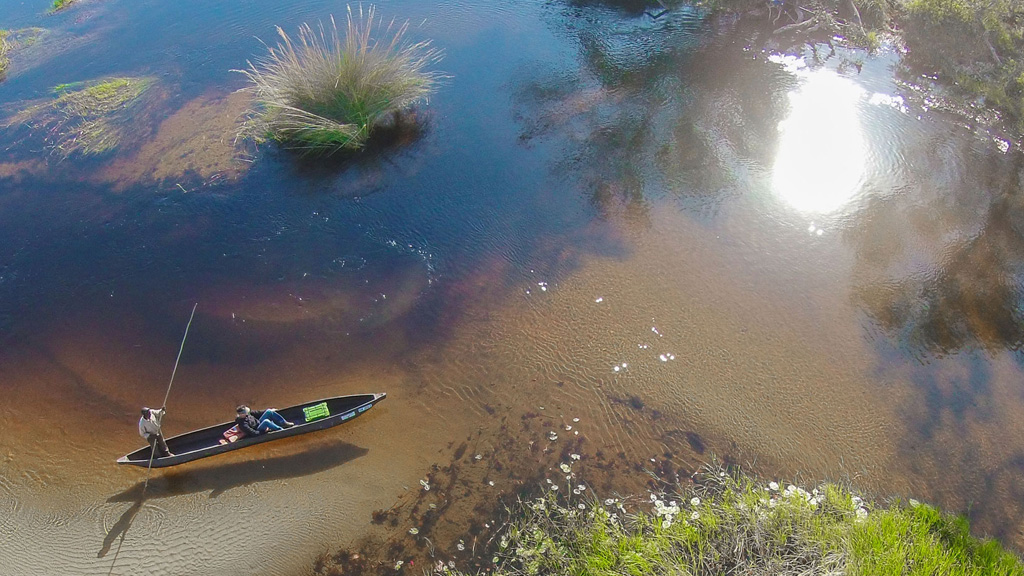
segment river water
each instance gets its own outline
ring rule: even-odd
[[[1022,156],[1012,144],[944,108],[912,83],[891,46],[872,55],[822,44],[781,53],[752,34],[681,8],[656,17],[640,6],[595,2],[387,2],[378,14],[412,22],[411,39],[430,39],[446,53],[438,68],[450,76],[417,115],[423,130],[357,156],[313,161],[235,143],[236,119],[246,107],[242,69],[276,33],[345,13],[336,1],[154,2],[88,1],[50,17],[42,0],[4,6],[0,28],[45,27],[37,42],[16,52],[0,100],[6,119],[52,93],[56,85],[117,75],[154,79],[117,151],[95,158],[57,156],[44,126],[18,122],[0,132],[0,558],[8,574],[309,574],[336,551],[378,545],[381,562],[411,557],[397,545],[416,526],[429,502],[445,514],[427,530],[435,557],[472,567],[473,556],[454,547],[482,522],[480,503],[513,493],[562,450],[578,451],[612,491],[622,470],[684,473],[715,456],[771,478],[851,481],[879,499],[912,496],[970,516],[978,532],[1024,546],[1024,390],[1022,382]],[[137,448],[137,407],[161,402],[189,310],[199,304],[168,403],[169,435],[230,419],[236,403],[282,406],[325,396],[386,390],[389,400],[350,425],[154,473],[142,500],[146,471],[116,467],[115,458]]]

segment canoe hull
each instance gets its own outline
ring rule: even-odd
[[[376,393],[334,397],[307,402],[277,410],[287,420],[295,422],[294,427],[253,437],[243,437],[234,442],[221,443],[224,432],[235,425],[234,421],[224,423],[165,439],[174,456],[152,458],[152,468],[168,467],[266,442],[326,429],[345,423],[361,415],[387,397],[385,393]],[[145,467],[150,465],[151,448],[147,446],[117,459],[117,463]],[[330,412],[329,416],[305,423],[302,409],[326,402]]]

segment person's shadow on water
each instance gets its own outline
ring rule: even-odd
[[[147,488],[145,481],[141,481],[129,488],[108,498],[106,502],[132,502],[132,506],[124,512],[107,533],[97,557],[104,558],[117,538],[123,538],[146,500],[210,491],[209,498],[215,498],[229,489],[258,482],[300,477],[327,470],[368,454],[368,449],[342,442],[333,442],[322,446],[296,454],[257,461],[247,461],[168,474],[150,480]]]

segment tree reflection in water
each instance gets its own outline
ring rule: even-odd
[[[516,84],[515,102],[517,119],[522,127],[521,140],[526,146],[557,139],[566,149],[554,168],[557,175],[581,188],[604,217],[623,207],[627,213],[646,214],[646,198],[663,194],[674,195],[694,210],[714,210],[723,199],[750,186],[748,179],[758,175],[752,167],[769,165],[774,152],[778,124],[787,110],[786,94],[796,81],[779,66],[766,65],[764,56],[749,49],[739,35],[717,35],[696,9],[680,7],[656,17],[627,3],[583,2],[571,2],[553,25],[563,28],[580,48],[581,67],[575,73],[561,68],[544,72],[528,71],[529,76]]]
[[[920,143],[908,152],[908,164],[916,165],[915,178],[922,179],[911,193],[870,196],[855,225],[845,233],[856,244],[855,297],[883,331],[911,354],[947,355],[965,349],[1018,350],[1024,340],[1024,317],[1021,287],[1024,276],[1024,207],[1021,195],[1024,160],[1018,153],[1005,155],[965,134],[940,136]]]

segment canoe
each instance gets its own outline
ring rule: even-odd
[[[361,415],[386,397],[386,393],[374,393],[342,396],[312,401],[277,410],[285,419],[294,423],[293,427],[252,437],[241,437],[231,442],[225,434],[236,425],[234,421],[226,422],[165,439],[173,456],[152,458],[152,468],[172,466],[266,442],[334,427]],[[147,446],[117,459],[117,463],[148,467],[152,448]]]

